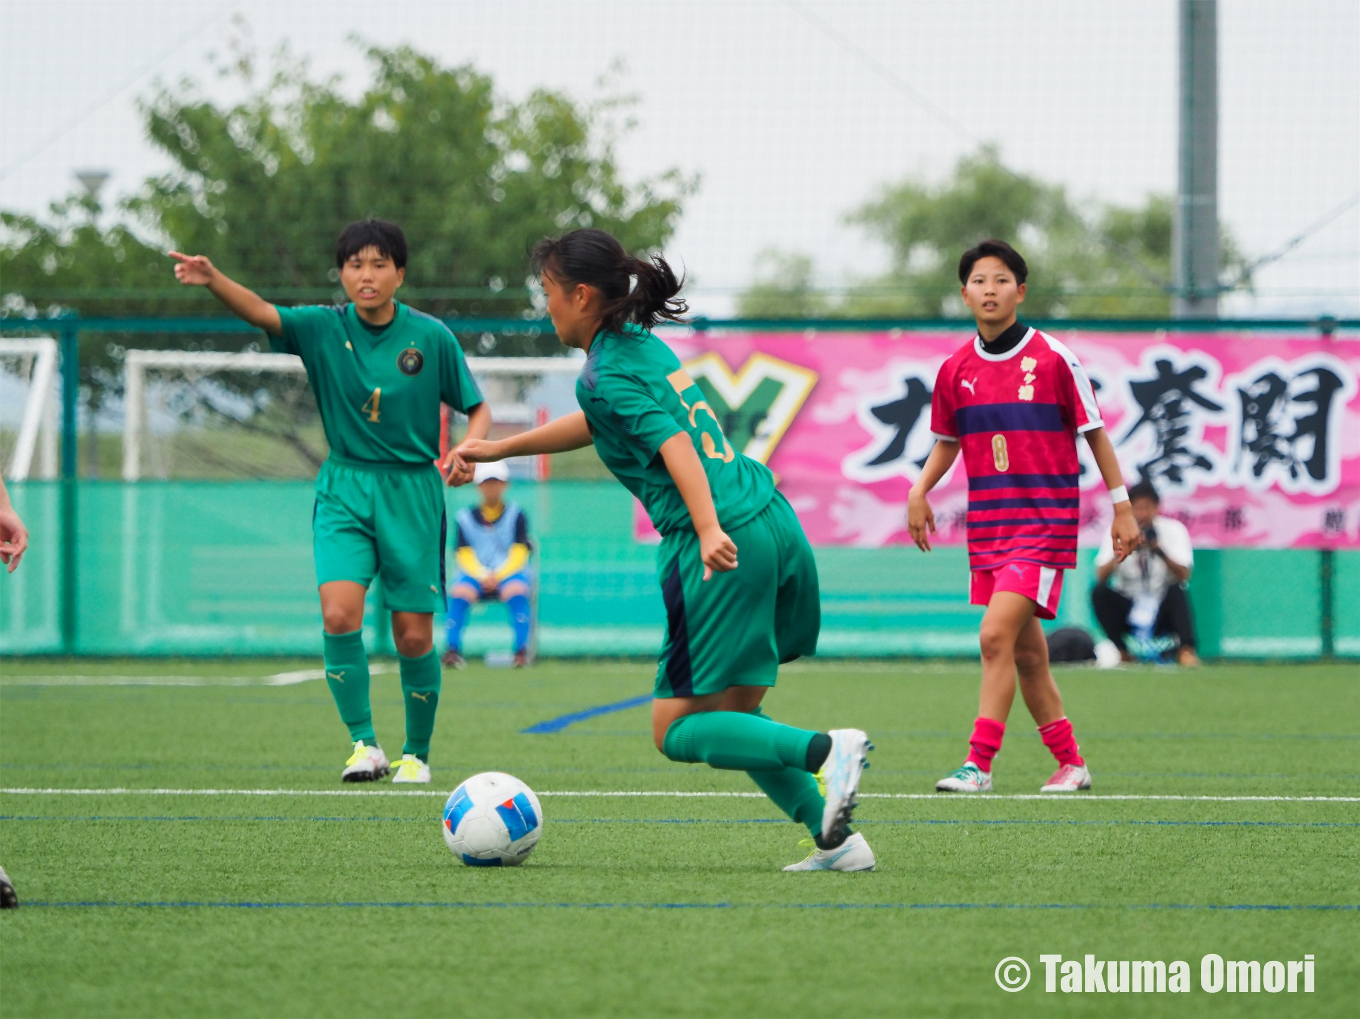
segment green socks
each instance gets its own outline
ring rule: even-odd
[[[434,726],[439,697],[442,673],[437,653],[433,650],[418,658],[399,657],[401,683],[406,712],[406,739],[403,752],[415,755],[428,764],[429,745]]]
[[[348,728],[352,742],[362,741],[369,745],[376,745],[370,702],[370,673],[361,630],[345,634],[324,634],[324,661],[327,682],[342,719]],[[427,761],[441,686],[441,667],[434,649],[419,658],[399,657],[401,683],[406,712],[406,740],[403,751]]]
[[[777,771],[749,771],[748,775],[776,806],[794,821],[805,826],[814,837],[820,836],[825,802],[812,773],[793,768],[785,768]]]
[[[690,763],[705,763],[715,768],[746,771],[752,780],[787,816],[808,828],[814,837],[820,834],[825,803],[810,765],[824,761],[827,753],[821,745],[830,741],[824,734],[799,729],[773,721],[758,708],[752,712],[699,712],[677,719],[668,729],[663,742],[664,753],[672,760]]]
[[[809,745],[817,733],[781,724],[759,715],[740,712],[715,711],[694,713],[678,719],[668,728],[663,743],[663,751],[670,760],[692,763],[702,762],[719,769],[753,772],[772,772],[791,767],[806,772]]]
[[[369,699],[370,679],[368,662],[362,639],[362,630],[344,634],[323,633],[324,659],[326,679],[342,720],[349,729],[351,741],[372,745],[376,742]]]
[[[820,836],[825,801],[814,776],[815,769],[784,768],[778,771],[752,771],[747,774],[779,809],[796,822],[805,826],[814,837]],[[809,744],[808,753],[810,758],[816,759],[822,741],[831,742],[824,734],[816,733]],[[758,707],[749,714],[769,722],[773,721]],[[823,762],[827,755],[823,752],[820,757]]]

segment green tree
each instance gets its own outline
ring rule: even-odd
[[[518,103],[497,94],[491,78],[470,66],[446,67],[406,46],[365,50],[371,75],[363,94],[349,99],[336,79],[317,81],[285,53],[262,79],[249,57],[222,71],[240,76],[248,94],[234,106],[217,105],[189,81],[157,89],[142,105],[150,141],[173,160],[173,168],[103,215],[93,199],[72,196],[53,205],[47,218],[0,211],[0,315],[50,315],[72,310],[84,316],[218,315],[221,307],[201,289],[176,285],[165,248],[207,254],[225,271],[280,304],[344,300],[334,265],[334,241],[344,223],[371,215],[401,223],[411,248],[402,299],[441,317],[538,317],[527,273],[527,248],[541,236],[588,224],[609,230],[635,251],[657,250],[669,239],[696,180],[674,169],[643,181],[624,181],[615,157],[616,115],[627,100],[580,103],[561,93],[539,89]],[[86,401],[97,408],[117,385],[125,346],[236,349],[260,343],[260,336],[238,333],[196,336],[82,333],[81,369]],[[560,352],[555,336],[527,331],[521,334],[459,334],[462,341],[501,354]]]
[[[757,256],[757,274],[755,282],[737,298],[738,314],[744,318],[815,318],[825,316],[830,311],[830,302],[815,289],[813,278],[814,266],[812,258],[806,254],[781,252],[775,249],[768,249]]]
[[[847,215],[846,220],[888,246],[890,270],[876,279],[855,281],[830,313],[858,317],[953,317],[965,314],[958,292],[957,259],[962,252],[986,236],[1008,239],[1022,251],[1031,270],[1024,311],[1031,318],[1096,317],[1168,317],[1170,308],[1172,201],[1167,196],[1151,195],[1141,207],[1129,208],[1106,204],[1086,211],[1071,200],[1063,187],[1005,169],[995,148],[986,147],[959,160],[948,179],[936,185],[910,179],[891,185]],[[759,293],[763,308],[801,308],[814,299],[811,263],[778,252],[766,256],[756,282],[741,299]],[[1234,275],[1245,262],[1226,230],[1222,242],[1225,275]]]
[[[529,312],[533,298],[526,286],[527,247],[543,235],[587,224],[610,230],[633,250],[658,250],[672,234],[684,201],[698,183],[676,170],[633,183],[622,180],[615,156],[614,114],[625,100],[581,104],[560,93],[539,89],[517,104],[497,95],[490,78],[469,66],[448,68],[408,47],[366,49],[372,77],[364,93],[352,101],[340,91],[338,80],[312,81],[304,64],[283,57],[267,79],[258,82],[249,57],[230,69],[248,85],[248,97],[230,108],[214,104],[190,81],[158,89],[143,105],[149,138],[175,165],[118,206],[125,221],[104,230],[95,227],[92,202],[72,197],[53,205],[49,220],[3,212],[0,262],[7,313],[156,314],[205,302],[203,294],[175,287],[160,253],[163,245],[208,254],[227,271],[279,301],[324,300],[338,293],[332,246],[341,226],[357,217],[380,216],[402,224],[412,249],[403,297],[440,316],[502,316]]]

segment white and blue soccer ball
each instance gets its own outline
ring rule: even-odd
[[[513,776],[498,772],[487,772],[472,776],[454,790],[445,805],[442,822],[443,837],[450,851],[468,866],[517,866],[526,859],[540,838],[543,827],[543,813],[537,797],[531,789]]]

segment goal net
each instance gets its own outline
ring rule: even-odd
[[[125,359],[123,455],[123,479],[299,479],[312,477],[329,452],[319,414],[300,358],[288,354],[129,350]],[[573,358],[468,358],[468,364],[494,413],[493,437],[536,426],[575,409],[574,380],[581,363]],[[543,480],[553,472],[551,459],[535,457],[510,462],[512,476]],[[466,420],[446,407],[441,426],[441,451],[456,443],[465,431]]]
[[[0,465],[7,480],[20,481],[32,478],[50,479],[56,477],[58,468],[57,449],[57,342],[49,337],[0,339]]]

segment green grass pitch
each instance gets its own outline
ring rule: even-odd
[[[318,663],[266,661],[0,661],[0,855],[24,905],[0,915],[0,1011],[5,1016],[634,1016],[1353,1016],[1360,981],[1360,802],[1302,797],[1354,797],[1360,787],[1360,669],[1353,665],[1209,666],[1197,672],[1063,670],[1058,678],[1095,781],[1094,795],[1050,800],[1004,798],[1036,791],[1053,767],[1019,702],[996,771],[997,795],[978,798],[891,798],[883,794],[922,794],[960,761],[977,699],[975,665],[823,661],[789,666],[765,704],[772,717],[805,727],[865,727],[877,743],[858,818],[880,861],[876,874],[783,874],[803,834],[761,798],[672,795],[751,791],[746,776],[668,762],[652,749],[645,707],[598,715],[546,736],[520,732],[538,721],[647,693],[651,669],[645,662],[546,663],[522,672],[474,667],[445,675],[429,796],[239,795],[223,790],[335,790],[348,744],[321,681],[269,686],[264,677]],[[545,835],[529,861],[519,869],[467,869],[445,850],[437,823],[444,797],[464,776],[486,769],[511,771],[544,795]],[[1045,994],[1038,955],[1190,961],[1192,992],[1183,995]],[[1230,959],[1317,960],[1314,994],[1208,994],[1199,988],[1200,958],[1210,952]],[[391,672],[374,677],[375,721],[389,752],[401,745],[400,688]],[[1035,974],[1023,992],[1002,992],[993,971],[1004,956],[1025,958]],[[51,789],[218,789],[218,793],[58,795]],[[573,796],[590,792],[656,792],[656,796]]]

